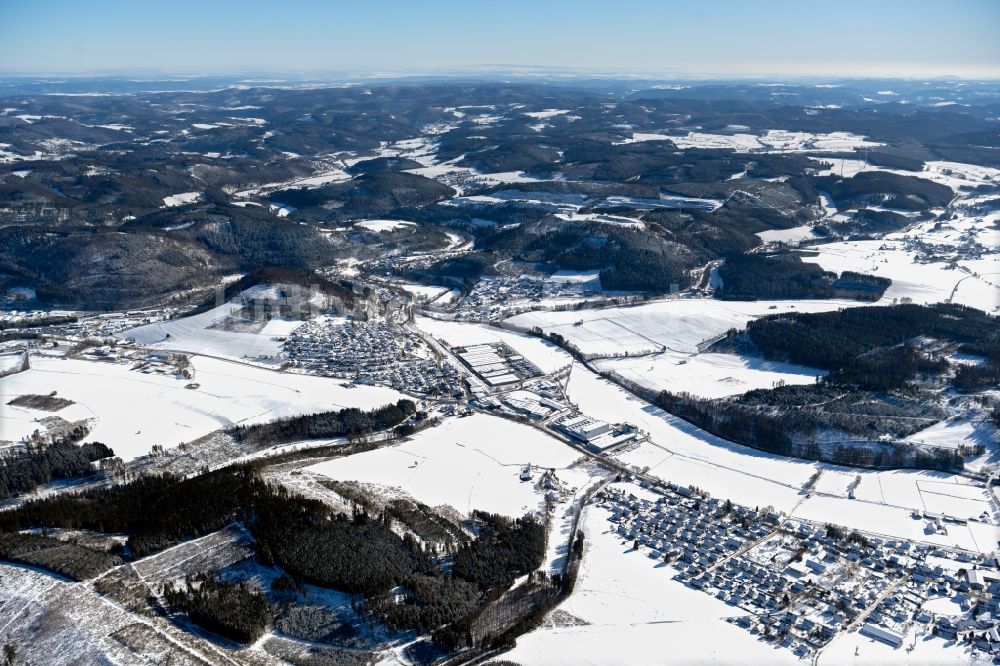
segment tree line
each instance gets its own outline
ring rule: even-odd
[[[412,400],[402,399],[396,403],[367,411],[351,408],[281,419],[261,424],[237,426],[230,431],[237,439],[254,448],[258,448],[302,440],[360,436],[394,427],[416,413],[416,405]]]
[[[35,489],[54,480],[78,478],[88,476],[94,473],[92,462],[114,456],[113,450],[102,443],[96,442],[79,445],[74,443],[87,434],[84,426],[83,433],[73,432],[51,443],[27,443],[23,449],[17,449],[0,457],[0,499],[6,499]]]

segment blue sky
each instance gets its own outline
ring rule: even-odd
[[[353,0],[349,2],[229,0],[148,0],[114,1],[0,0],[0,71],[10,73],[196,73],[326,71],[363,75],[382,72],[419,73],[478,69],[488,65],[557,67],[572,70],[654,74],[666,76],[703,75],[937,76],[1000,77],[1000,3],[996,0],[835,0],[829,3],[808,0],[592,1],[505,0],[485,2]]]

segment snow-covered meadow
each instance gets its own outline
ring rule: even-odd
[[[0,386],[0,402],[5,406],[0,418],[0,440],[18,440],[40,427],[37,420],[54,414],[7,404],[12,398],[26,394],[48,395],[52,391],[76,403],[54,413],[67,421],[87,420],[93,425],[86,441],[101,441],[114,449],[116,455],[128,460],[148,453],[154,444],[170,448],[228,426],[263,422],[282,417],[352,407],[370,409],[400,400],[403,395],[389,388],[372,386],[344,387],[339,381],[311,376],[275,372],[212,358],[196,357],[190,359],[198,389],[184,388],[192,380],[178,379],[171,375],[135,371],[125,364],[45,357],[38,356],[31,359],[31,369],[5,378]]]
[[[881,146],[885,144],[871,141],[864,137],[849,132],[813,133],[771,129],[759,135],[738,132],[727,134],[690,131],[684,135],[671,135],[659,133],[634,133],[632,138],[619,142],[625,144],[648,141],[672,141],[679,149],[729,149],[738,152],[814,152],[825,151],[836,152]]]
[[[496,417],[481,414],[445,420],[441,425],[422,431],[401,444],[320,463],[308,470],[339,480],[376,484],[399,490],[432,507],[448,506],[467,516],[475,509],[517,517],[541,509],[542,494],[535,481],[520,481],[519,476],[523,466],[530,464],[539,468],[554,469],[562,480],[572,486],[583,485],[590,477],[578,468],[567,469],[580,457],[579,453],[556,439],[529,426]]]
[[[359,227],[370,231],[379,232],[383,232],[392,231],[416,225],[409,221],[386,219],[371,219],[365,220],[355,223],[354,227]]]
[[[1000,305],[1000,267],[995,259],[962,260],[954,264],[944,261],[918,261],[919,253],[901,240],[874,240],[870,241],[846,241],[813,246],[810,250],[816,254],[803,254],[803,261],[816,263],[826,270],[834,272],[853,271],[891,278],[893,282],[882,298],[882,303],[905,298],[917,303],[955,302],[991,312]]]
[[[786,312],[821,312],[859,305],[856,301],[833,300],[771,301],[742,302],[707,299],[674,299],[636,306],[574,311],[537,311],[514,316],[506,321],[526,331],[538,326],[545,333],[558,333],[584,354],[598,356],[638,355],[664,351],[695,353],[700,343],[722,335],[732,328],[743,328],[748,321],[761,316]]]
[[[694,355],[674,352],[663,352],[640,357],[598,360],[593,365],[600,371],[614,372],[626,379],[653,390],[668,389],[675,393],[686,392],[700,397],[713,398],[741,394],[752,389],[771,388],[779,382],[786,384],[813,384],[818,376],[826,375],[825,371],[787,363],[767,361],[761,358],[717,353],[706,353]]]
[[[238,298],[200,314],[150,324],[129,330],[118,336],[124,339],[130,338],[149,349],[180,351],[232,359],[254,359],[265,362],[279,356],[282,351],[282,343],[278,338],[288,335],[303,322],[296,320],[271,319],[258,332],[223,330],[220,326],[226,318],[239,313],[243,306]]]

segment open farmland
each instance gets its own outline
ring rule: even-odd
[[[540,510],[543,497],[536,483],[519,481],[520,471],[527,465],[542,469],[554,469],[567,485],[580,486],[588,481],[587,475],[570,467],[579,455],[558,441],[527,426],[485,415],[447,420],[440,426],[426,430],[399,445],[322,463],[309,469],[333,479],[377,484],[397,489],[432,507],[448,506],[467,516],[474,510],[517,516]]]
[[[586,356],[603,357],[638,355],[667,351],[691,354],[697,352],[699,344],[721,335],[731,328],[741,328],[751,319],[765,315],[791,311],[800,312],[821,312],[857,304],[844,301],[810,301],[738,302],[686,299],[677,299],[631,307],[559,312],[534,312],[515,316],[507,322],[523,330],[540,329],[546,334],[558,334]]]
[[[813,384],[824,371],[793,364],[768,361],[753,357],[746,357],[730,354],[704,353],[692,356],[684,353],[664,352],[635,358],[598,360],[593,366],[601,372],[614,372],[628,380],[654,390],[668,387],[675,392],[684,392],[703,397],[713,398],[741,394],[749,390],[761,388],[770,388],[778,383],[789,384]]]
[[[283,417],[350,407],[369,409],[397,401],[402,395],[391,389],[371,386],[346,387],[336,380],[276,372],[206,357],[194,357],[191,361],[197,388],[184,388],[193,380],[133,370],[127,364],[44,357],[33,358],[31,370],[5,378],[0,389],[0,399],[4,403],[23,394],[47,394],[53,390],[76,403],[56,413],[68,421],[85,420],[93,425],[87,439],[104,442],[125,460],[148,454],[153,445],[169,448],[194,440],[218,429],[240,424],[260,423]],[[26,408],[6,405],[0,419],[0,440],[19,440],[39,427],[35,420],[49,414]]]
[[[273,363],[275,359],[281,356],[282,346],[281,338],[289,334],[303,322],[292,320],[276,320],[252,322],[257,325],[241,327],[245,330],[226,330],[225,325],[227,320],[234,316],[239,317],[244,307],[241,302],[233,301],[195,315],[153,324],[129,330],[125,337],[133,339],[138,343],[153,349],[173,350],[241,360],[248,359]]]

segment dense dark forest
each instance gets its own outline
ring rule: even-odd
[[[394,404],[368,411],[350,408],[277,420],[268,423],[245,426],[238,426],[231,431],[233,435],[248,445],[255,448],[280,444],[301,440],[359,436],[397,426],[416,412],[416,405],[411,400],[403,399]]]
[[[720,297],[726,300],[791,299],[816,299],[842,297],[871,301],[878,300],[891,284],[890,279],[850,272],[844,272],[839,278],[836,274],[825,271],[816,264],[802,261],[800,255],[782,254],[775,255],[759,254],[744,254],[728,258],[717,269],[724,285],[718,291]]]
[[[331,220],[343,220],[378,217],[392,214],[397,211],[424,206],[453,196],[455,192],[451,187],[420,175],[399,171],[376,169],[366,171],[349,181],[312,188],[287,189],[274,193],[271,198],[276,204],[293,206],[308,212],[312,217]]]
[[[746,326],[749,337],[764,356],[831,371],[828,381],[884,390],[902,386],[919,372],[936,373],[946,368],[948,363],[933,353],[925,353],[909,342],[921,336],[957,345],[960,351],[985,357],[992,363],[1000,362],[1000,321],[982,311],[958,305],[940,304],[926,306],[906,304],[845,309],[838,312],[772,315],[751,322]]]
[[[836,176],[814,177],[814,186],[819,190],[828,192],[833,198],[839,209],[848,208],[858,203],[880,204],[890,208],[905,210],[927,210],[931,208],[946,206],[954,196],[954,192],[948,187],[923,178],[878,171],[863,171],[849,178],[840,178]]]
[[[832,296],[831,284],[837,276],[821,269],[817,264],[804,262],[796,255],[778,255],[746,254],[727,258],[718,271],[724,285],[718,291],[721,298],[728,300],[744,300],[798,298],[826,298]]]
[[[652,399],[657,406],[717,436],[758,449],[785,456],[794,456],[846,465],[883,468],[911,468],[958,471],[964,468],[963,453],[973,454],[982,452],[937,448],[921,449],[894,441],[860,441],[856,443],[845,442],[823,447],[810,438],[821,428],[833,425],[850,426],[843,418],[832,423],[820,413],[790,405],[786,409],[776,410],[771,405],[757,406],[743,401],[713,400],[662,391]],[[861,425],[859,436],[864,440],[865,425],[879,419],[860,413],[850,417]],[[857,397],[859,402],[866,402],[869,396],[862,394]],[[799,395],[810,395],[807,390]]]
[[[249,507],[255,488],[250,471],[229,469],[185,479],[146,476],[128,483],[26,502],[16,510],[0,513],[0,530],[9,531],[33,527],[48,527],[81,528],[104,532],[128,533],[127,549],[135,556],[141,557],[163,549],[184,539],[202,536],[219,529],[237,516],[239,507]]]
[[[963,469],[963,455],[982,453],[977,446],[963,451],[913,447],[897,441],[930,425],[945,415],[935,404],[927,404],[911,384],[918,376],[940,376],[950,368],[941,345],[987,358],[983,365],[959,364],[951,381],[958,390],[973,391],[998,385],[1000,350],[1000,327],[996,318],[974,308],[945,304],[922,306],[906,304],[845,309],[827,313],[788,313],[755,319],[747,325],[746,336],[765,357],[789,361],[829,371],[813,385],[787,386],[753,390],[733,399],[705,399],[663,391],[648,396],[656,405],[722,438],[783,455],[793,455],[845,464],[884,467],[915,467],[948,470]],[[837,430],[859,441],[822,448],[812,440],[821,430]],[[729,339],[739,341],[744,334],[733,329]]]
[[[319,501],[294,498],[275,490],[276,495],[263,494],[258,498],[256,519],[252,526],[261,559],[268,563],[279,563],[298,580],[368,595],[384,594],[414,572],[430,573],[435,565],[411,537],[399,538],[384,521],[369,518],[364,512],[358,512],[352,517],[333,513]]]
[[[599,270],[602,288],[612,290],[637,290],[661,293],[689,284],[685,271],[697,263],[695,254],[679,243],[656,234],[643,233],[634,229],[603,224],[585,223],[564,224],[551,221],[521,228],[508,228],[497,230],[477,239],[477,248],[499,255],[511,253],[521,260],[540,263],[566,270]]]
[[[87,433],[85,427],[82,432],[72,433],[50,444],[42,443],[26,445],[24,449],[17,449],[0,457],[0,499],[6,499],[35,489],[54,480],[84,477],[95,473],[92,462],[114,456],[113,450],[99,442],[86,443],[82,445],[75,444]]]
[[[169,583],[164,586],[163,595],[168,605],[176,612],[184,612],[193,622],[224,637],[244,643],[253,642],[265,632],[273,619],[271,605],[263,594],[243,583],[235,583],[216,579],[212,573],[206,573],[187,578],[183,586],[175,586]]]
[[[478,538],[457,551],[453,558],[453,574],[462,579],[479,584],[486,589],[509,586],[516,577],[539,566],[545,547],[545,535],[543,526],[533,519],[512,519],[499,515],[475,511],[473,518],[479,523],[480,531]]]
[[[1000,364],[993,362],[982,365],[977,365],[961,363],[956,364],[955,374],[952,380],[952,384],[958,391],[970,393],[1000,386]]]
[[[8,329],[14,329],[32,327],[43,327],[74,323],[78,321],[78,317],[74,315],[46,315],[48,316],[36,317],[21,320],[15,319],[0,322],[0,331]]]
[[[321,292],[339,299],[347,310],[354,308],[354,297],[352,285],[346,282],[334,282],[311,271],[275,266],[269,266],[251,272],[234,282],[227,284],[218,296],[214,295],[196,306],[188,315],[205,312],[235,298],[244,291],[257,285],[268,284],[280,285],[284,284],[295,285],[307,289],[317,289]]]
[[[66,540],[62,540],[42,535],[0,532],[0,558],[46,569],[71,579],[79,581],[86,580],[100,574],[114,566],[122,564],[124,560],[117,554],[94,549]]]

